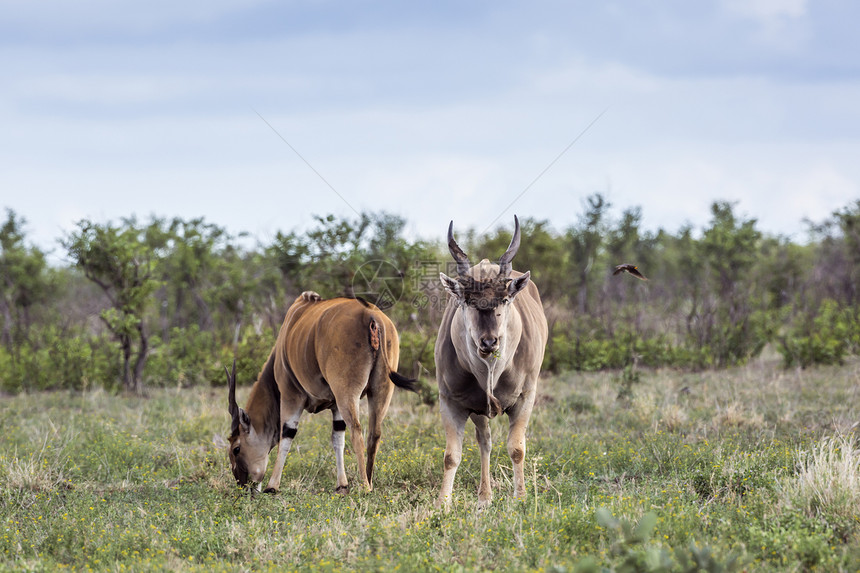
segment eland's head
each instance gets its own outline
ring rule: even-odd
[[[511,302],[529,283],[530,272],[511,278],[511,262],[520,246],[520,229],[518,221],[515,215],[515,230],[508,248],[495,265],[485,259],[473,267],[470,265],[468,257],[456,242],[453,236],[453,221],[449,224],[448,235],[448,248],[457,265],[458,277],[452,278],[440,272],[440,277],[444,287],[456,300],[462,313],[464,325],[478,355],[485,360],[492,356],[498,356],[504,342],[505,331]]]
[[[228,385],[228,409],[232,419],[230,436],[228,442],[228,453],[232,472],[239,486],[247,486],[249,482],[260,483],[267,469],[269,454],[273,446],[271,436],[262,433],[255,430],[248,412],[238,406],[235,396],[236,377],[236,363],[234,359],[232,372],[227,371]]]

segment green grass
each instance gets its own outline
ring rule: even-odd
[[[334,459],[329,442],[330,416],[305,415],[286,465],[280,495],[242,494],[235,489],[224,452],[214,445],[213,436],[227,431],[226,389],[154,390],[148,398],[116,396],[101,391],[45,393],[0,398],[0,570],[52,571],[56,569],[126,571],[169,570],[242,571],[433,570],[656,571],[718,570],[793,571],[855,571],[860,569],[860,453],[857,426],[860,415],[860,363],[803,371],[786,371],[762,361],[739,370],[697,373],[640,371],[632,384],[619,373],[569,374],[543,380],[528,437],[526,500],[511,500],[511,470],[505,447],[506,419],[493,421],[495,501],[489,509],[477,511],[478,454],[472,429],[468,430],[450,512],[433,509],[441,478],[444,438],[436,408],[423,405],[417,396],[397,392],[387,421],[371,493],[334,494]],[[355,485],[354,457],[347,455],[347,472]]]

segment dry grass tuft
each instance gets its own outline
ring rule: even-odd
[[[45,443],[39,451],[19,458],[16,452],[2,467],[5,474],[3,480],[6,486],[12,489],[16,489],[36,491],[47,491],[59,488],[70,488],[69,480],[65,474],[66,458],[62,453],[48,451]]]
[[[795,476],[783,482],[781,488],[794,507],[803,510],[811,517],[826,515],[834,515],[853,520],[860,520],[860,448],[855,435],[842,435],[825,438],[808,451],[799,452],[799,471]]]
[[[659,424],[669,432],[677,432],[685,426],[686,426],[689,420],[689,416],[683,407],[676,403],[671,403],[661,407],[660,416]]]
[[[764,419],[761,413],[748,411],[744,406],[737,402],[733,402],[726,407],[718,411],[716,418],[718,425],[724,428],[761,428],[764,423]]]

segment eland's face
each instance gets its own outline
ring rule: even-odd
[[[529,272],[515,279],[499,277],[486,281],[477,281],[470,278],[453,279],[441,273],[441,278],[446,290],[456,298],[465,328],[478,356],[485,360],[493,356],[498,357],[504,341],[505,331],[512,300],[529,282]]]
[[[461,308],[468,333],[474,344],[477,352],[481,358],[486,359],[493,355],[498,355],[502,337],[504,333],[503,328],[508,310],[509,299],[503,299],[487,306],[482,306],[483,300],[473,303],[466,303]]]
[[[261,483],[268,464],[268,455],[274,445],[271,439],[257,432],[248,413],[237,405],[235,394],[236,390],[236,361],[234,360],[231,372],[225,368],[228,384],[228,410],[232,418],[231,425],[231,433],[228,445],[228,454],[232,472],[238,484],[243,487],[247,486],[249,482]]]
[[[511,278],[511,261],[518,251],[520,243],[519,220],[514,216],[515,228],[509,247],[499,259],[498,264],[494,264],[485,259],[474,267],[470,267],[468,257],[458,245],[453,234],[453,220],[448,226],[448,243],[449,251],[457,264],[458,277],[453,279],[440,272],[440,278],[445,288],[457,301],[466,331],[474,346],[476,354],[485,362],[492,356],[498,359],[503,348],[506,325],[511,304],[515,296],[525,288],[529,281],[530,273],[527,272],[515,278]]]
[[[460,308],[466,329],[478,355],[483,359],[487,359],[492,355],[498,355],[501,341],[504,334],[503,326],[506,322],[509,307],[510,299],[502,289],[494,289],[492,284],[483,283],[483,288],[473,290],[467,289],[459,300]]]
[[[270,440],[266,439],[255,431],[246,413],[241,410],[241,417],[244,418],[230,437],[228,453],[232,472],[238,484],[243,487],[251,483],[261,483],[267,469],[269,454],[271,447]]]

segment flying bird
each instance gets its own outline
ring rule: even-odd
[[[617,266],[616,265],[613,275],[616,275],[622,272],[626,272],[641,280],[648,280],[638,269],[638,267],[632,264],[622,264]]]

